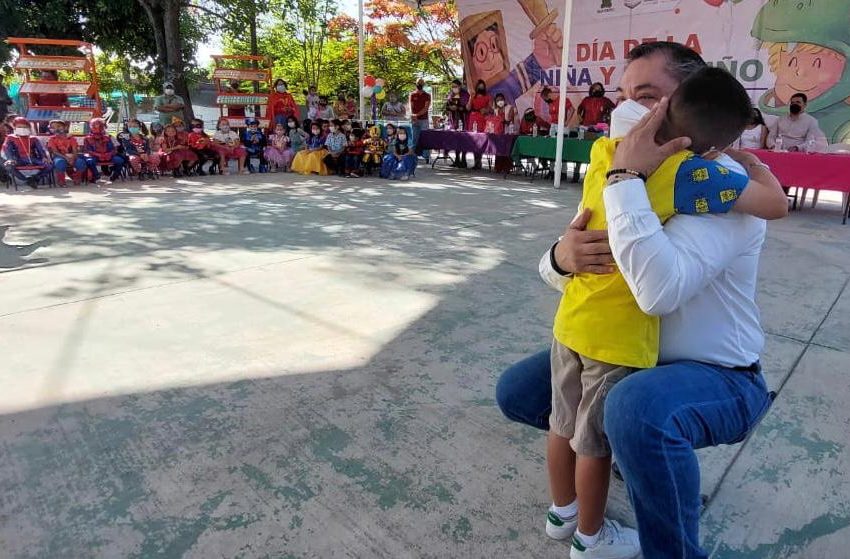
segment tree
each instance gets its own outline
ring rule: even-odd
[[[334,0],[275,0],[275,5],[279,13],[280,21],[285,32],[298,41],[301,46],[299,58],[305,77],[309,84],[319,84],[325,54],[324,50],[327,33],[328,23],[335,14],[337,7]]]

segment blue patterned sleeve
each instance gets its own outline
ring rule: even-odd
[[[720,163],[694,155],[682,162],[677,171],[674,184],[674,204],[676,212],[680,214],[699,214],[712,213],[716,214],[729,212],[737,199],[749,182],[749,176],[732,170]]]

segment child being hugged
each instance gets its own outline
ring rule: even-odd
[[[196,166],[198,176],[204,176],[207,174],[202,167],[209,161],[218,161],[220,169],[224,167],[225,163],[224,157],[218,150],[214,149],[211,138],[204,132],[204,124],[202,120],[197,118],[192,120],[192,129],[188,136],[188,145],[198,159]]]
[[[347,177],[352,177],[359,178],[361,175],[361,166],[365,151],[365,143],[363,139],[364,130],[360,129],[354,129],[349,134],[349,141],[345,151],[345,173]]]
[[[275,170],[281,170],[288,171],[293,155],[290,147],[291,141],[286,131],[286,127],[283,123],[279,123],[274,126],[274,130],[268,139],[268,144],[264,151],[265,157],[269,164],[269,169],[274,165]]]
[[[54,132],[48,140],[47,147],[52,159],[58,185],[66,186],[68,170],[72,170],[71,176],[74,185],[79,185],[87,167],[87,159],[79,153],[79,146],[76,138],[69,136],[67,130],[67,124],[59,119],[49,122],[49,127]],[[90,166],[95,167],[93,159]]]
[[[123,146],[125,155],[127,156],[131,168],[140,180],[143,180],[145,172],[152,179],[154,175],[154,170],[159,168],[160,162],[160,156],[152,150],[150,142],[147,137],[147,131],[145,125],[137,119],[130,119],[128,122],[128,136],[122,137],[121,142]]]
[[[305,143],[305,149],[297,153],[293,159],[291,167],[292,171],[302,174],[307,175],[314,173],[324,176],[329,174],[327,167],[324,162],[324,158],[327,153],[325,146],[325,139],[322,134],[321,129],[321,125],[317,122],[311,123],[311,132]]]
[[[213,136],[213,147],[220,155],[224,164],[221,166],[220,173],[226,175],[230,174],[226,162],[235,158],[237,162],[238,173],[243,174],[249,173],[244,168],[244,164],[246,155],[245,148],[241,145],[238,134],[230,128],[228,117],[221,117],[217,123],[217,130]]]
[[[110,172],[109,181],[115,181],[119,176],[125,163],[124,159],[117,154],[117,146],[106,130],[106,121],[102,118],[98,117],[90,120],[89,125],[90,133],[85,137],[84,144],[84,150],[87,156],[93,159],[97,166]],[[100,180],[97,175],[95,180]]]
[[[554,321],[551,357],[552,406],[547,451],[553,504],[547,514],[546,533],[557,540],[572,537],[571,558],[634,557],[640,550],[637,533],[603,517],[611,466],[611,451],[603,426],[604,399],[614,385],[634,371],[655,366],[659,358],[660,318],[642,312],[623,275],[618,271],[608,274],[576,273],[567,283]],[[584,184],[581,206],[592,211],[587,230],[608,228],[603,191],[626,179],[638,177],[644,180],[651,208],[662,223],[675,214],[725,213],[732,210],[766,218],[779,217],[787,213],[787,200],[778,182],[748,155],[739,157],[760,180],[751,180],[742,165],[721,150],[734,143],[750,120],[753,111],[748,93],[734,77],[723,69],[707,67],[690,74],[673,94],[655,141],[662,144],[679,137],[691,137],[691,146],[666,159],[650,177],[643,177],[638,170],[611,169],[617,143],[649,110],[634,100],[624,101],[612,114],[611,139],[601,138],[592,147],[591,162]],[[561,466],[575,463],[574,470]]]
[[[259,158],[259,172],[264,174],[267,170],[267,165],[264,153],[267,143],[267,139],[265,135],[259,128],[259,124],[258,120],[252,118],[245,121],[247,128],[243,131],[241,139],[247,155],[246,162],[249,172],[253,173],[254,169],[250,159],[254,157]]]

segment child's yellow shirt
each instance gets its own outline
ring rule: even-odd
[[[648,368],[656,365],[659,351],[660,320],[641,311],[622,274],[618,271],[606,275],[578,273],[567,283],[555,319],[553,333],[558,341],[581,355],[607,363],[638,368]],[[667,159],[647,180],[646,189],[652,209],[663,223],[677,213],[699,214],[728,212],[748,181],[748,177],[730,170],[721,164],[698,156],[689,151],[682,151]],[[592,146],[591,161],[584,182],[582,205],[593,213],[587,229],[608,229],[602,193],[607,183],[606,174],[611,167],[617,141],[602,137]]]

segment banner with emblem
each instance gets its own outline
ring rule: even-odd
[[[642,42],[669,40],[680,42],[698,51],[709,64],[727,68],[744,84],[767,117],[787,114],[791,95],[799,91],[809,96],[808,112],[817,118],[830,143],[850,139],[850,25],[850,2],[843,0],[632,0],[581,0],[574,2],[568,62],[565,66],[569,85],[566,94],[576,106],[594,82],[601,82],[613,98],[630,50]],[[522,111],[531,105],[540,114],[548,110],[539,93],[545,86],[556,91],[560,81],[563,4],[549,0],[458,0],[462,49],[467,83],[471,89],[479,78],[486,82],[491,94],[501,92]]]

